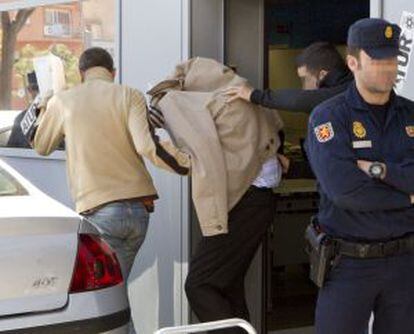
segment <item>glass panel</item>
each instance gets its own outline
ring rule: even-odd
[[[1,45],[0,58],[6,69],[0,72],[0,132],[0,147],[17,147],[30,148],[19,130],[23,111],[28,107],[37,93],[36,77],[33,73],[35,60],[40,57],[52,54],[60,58],[63,65],[66,89],[80,84],[80,76],[78,72],[78,61],[82,52],[89,47],[97,46],[105,48],[115,57],[115,24],[116,0],[84,0],[60,4],[48,5],[5,12],[1,17],[0,34]],[[18,31],[14,36],[13,31]]]

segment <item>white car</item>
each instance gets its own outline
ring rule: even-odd
[[[102,241],[91,224],[83,220],[72,211],[41,192],[0,159],[0,333],[17,334],[82,333],[89,334],[98,333],[127,334],[130,315],[125,286],[119,264],[113,252],[106,243]]]

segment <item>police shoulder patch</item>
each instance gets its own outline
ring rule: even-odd
[[[334,139],[334,130],[331,122],[327,122],[327,123],[322,124],[314,128],[314,132],[318,141],[321,143],[324,143],[330,141],[333,137]]]

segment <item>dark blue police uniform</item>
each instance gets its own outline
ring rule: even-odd
[[[411,203],[410,194],[414,194],[414,103],[392,92],[389,103],[381,107],[372,106],[366,103],[359,93],[355,83],[343,93],[319,105],[312,113],[308,130],[307,151],[312,168],[317,178],[320,196],[319,223],[323,231],[334,238],[358,245],[383,245],[406,238],[414,233],[414,208]],[[319,292],[316,315],[316,334],[360,334],[366,331],[371,313],[375,316],[373,330],[375,334],[414,334],[414,253],[408,250],[414,246],[403,252],[395,248],[376,257],[365,258],[363,252],[354,256],[341,256],[337,264],[330,273],[325,284]],[[358,168],[357,160],[377,161],[386,164],[386,177],[382,180],[371,178]]]

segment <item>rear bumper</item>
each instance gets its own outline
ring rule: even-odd
[[[112,314],[103,316],[96,318],[50,325],[41,326],[11,330],[1,331],[2,334],[55,334],[57,333],[62,334],[81,333],[96,334],[108,332],[125,326],[130,321],[130,310],[128,309]]]
[[[64,308],[50,312],[14,316],[0,317],[0,334],[48,334],[55,333],[59,334],[74,333],[85,333],[92,334],[105,333],[125,327],[130,319],[130,312],[126,293],[125,286],[122,284],[110,288],[82,293],[70,294],[67,305]],[[117,334],[123,331],[116,331]]]

